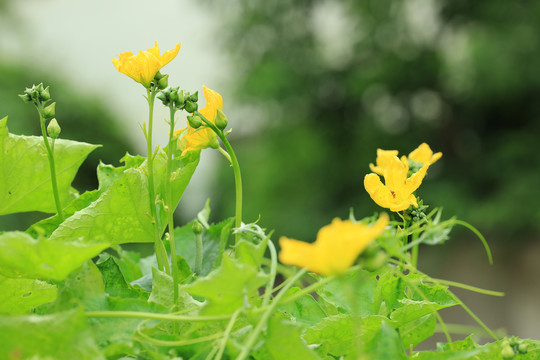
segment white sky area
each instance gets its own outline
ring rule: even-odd
[[[148,119],[148,106],[143,96],[147,93],[142,86],[116,70],[110,60],[122,52],[130,51],[134,53],[152,47],[157,40],[162,52],[171,49],[180,42],[182,46],[177,57],[162,70],[170,76],[169,84],[188,90],[200,90],[200,108],[205,104],[202,94],[202,84],[215,89],[227,99],[227,92],[223,87],[227,65],[215,39],[219,30],[214,13],[195,1],[161,0],[157,1],[139,0],[98,0],[86,1],[64,0],[24,0],[9,3],[11,11],[8,18],[2,18],[0,25],[0,57],[5,61],[27,64],[40,69],[57,73],[80,91],[101,98],[127,130],[126,134],[136,146],[140,154],[146,155],[146,145],[139,124]],[[201,162],[180,206],[184,203],[188,215],[201,208],[207,196],[205,175],[216,161],[224,161],[216,151],[206,150],[201,158]],[[166,146],[168,126],[165,121],[168,117],[168,110],[157,102],[154,118],[154,145]],[[184,127],[184,118],[177,121],[177,128]],[[55,84],[49,84],[53,93]],[[60,112],[57,117],[61,120]]]

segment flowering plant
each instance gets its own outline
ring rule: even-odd
[[[141,123],[147,146],[146,156],[124,155],[122,166],[98,165],[99,188],[79,194],[70,186],[79,166],[98,145],[61,139],[61,120],[57,122],[49,88],[41,85],[26,89],[20,98],[37,106],[42,132],[41,137],[10,134],[6,117],[0,120],[0,215],[34,211],[54,214],[21,231],[0,232],[0,359],[9,359],[339,359],[511,359],[537,359],[540,353],[540,341],[504,337],[488,328],[452,291],[452,287],[500,297],[502,293],[430,277],[418,269],[419,245],[439,245],[447,241],[453,226],[465,226],[480,237],[491,263],[491,253],[483,236],[470,224],[453,218],[443,221],[441,208],[429,210],[416,193],[433,163],[442,157],[425,144],[400,159],[396,150],[377,150],[377,160],[364,180],[366,191],[385,212],[359,219],[351,212],[347,220],[335,219],[319,231],[313,244],[284,237],[279,240],[281,251],[277,250],[271,234],[256,223],[242,222],[242,181],[239,163],[228,139],[228,120],[223,111],[223,99],[217,91],[204,87],[205,107],[198,111],[199,93],[168,86],[169,77],[159,71],[176,56],[181,45],[161,55],[157,45],[137,55],[125,52],[112,62],[119,71],[145,86],[149,108],[148,121]],[[206,147],[219,150],[232,167],[235,180],[236,204],[234,216],[212,224],[209,201],[191,223],[176,226],[173,215]],[[462,329],[444,321],[444,308],[460,307],[479,324],[474,333],[491,341],[480,346],[473,335],[457,341],[452,337]],[[153,112],[156,97],[170,110],[168,143],[163,147],[152,146]],[[148,256],[124,249],[123,243],[153,243],[155,252]],[[447,340],[432,351],[416,347],[439,331]],[[185,111],[187,126],[176,130],[177,115]]]

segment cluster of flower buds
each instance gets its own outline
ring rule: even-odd
[[[173,88],[168,88],[160,92],[160,93],[156,98],[160,99],[165,106],[169,106],[173,105],[176,110],[180,110],[184,109],[188,112],[191,113],[195,112],[198,108],[198,91],[192,94],[179,89],[179,87],[175,87]]]
[[[501,357],[506,360],[513,359],[516,354],[526,354],[528,351],[528,344],[521,340],[515,337],[511,337],[510,339],[504,339],[501,343]]]
[[[55,140],[60,135],[61,129],[55,117],[55,110],[56,102],[46,105],[51,99],[49,88],[48,85],[45,89],[42,83],[39,84],[31,86],[33,88],[26,88],[24,92],[18,96],[25,102],[34,104],[38,110],[43,121],[47,121],[50,120],[47,130],[48,135]]]
[[[417,198],[418,207],[417,208],[413,208],[410,212],[413,222],[418,222],[426,217],[425,211],[429,206],[423,204],[423,200]]]

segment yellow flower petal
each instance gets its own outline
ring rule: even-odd
[[[130,77],[137,82],[148,88],[149,87],[157,72],[174,58],[178,54],[180,47],[180,42],[174,49],[167,51],[162,55],[159,54],[159,48],[157,42],[155,42],[155,46],[152,48],[145,51],[140,51],[136,56],[131,52],[120,53],[118,60],[117,58],[112,59],[113,64],[117,69],[120,72]]]
[[[173,132],[178,135],[182,132],[186,131],[186,132],[179,141],[179,145],[183,155],[189,151],[203,149],[210,147],[216,149],[219,145],[216,133],[208,127],[201,127],[197,129],[192,128],[188,122],[188,127],[184,129]],[[221,95],[217,92],[204,86],[203,85],[204,95],[206,102],[206,106],[198,111],[206,118],[214,124],[217,113],[217,109],[223,110],[223,100]]]
[[[412,160],[423,164],[427,163],[432,164],[442,157],[442,153],[440,152],[434,154],[428,144],[423,143],[414,150],[409,154],[408,158]]]
[[[280,240],[281,251],[279,257],[281,262],[288,265],[293,265],[306,268],[311,271],[324,275],[338,274],[343,273],[352,265],[360,253],[378,236],[383,232],[388,222],[388,214],[381,214],[377,222],[373,226],[368,226],[362,223],[354,223],[349,220],[334,219],[331,224],[320,229],[317,236],[317,240],[311,244],[283,237]]]
[[[399,154],[397,150],[387,150],[377,149],[377,153],[376,164],[378,165],[374,166],[373,164],[369,164],[371,171],[380,175],[384,175],[385,170],[389,165],[393,157],[395,157]]]

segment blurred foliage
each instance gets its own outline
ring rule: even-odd
[[[424,141],[445,155],[431,169],[419,192],[427,204],[444,207],[447,216],[456,215],[477,225],[482,231],[495,232],[510,237],[540,230],[540,208],[537,204],[540,194],[540,161],[538,139],[540,132],[540,47],[540,2],[504,1],[475,2],[460,0],[384,0],[268,1],[243,0],[232,3],[213,2],[223,22],[222,45],[228,51],[234,66],[232,81],[239,104],[259,108],[259,133],[234,139],[244,177],[246,220],[252,220],[262,214],[262,224],[285,234],[307,240],[316,237],[312,230],[328,223],[333,216],[347,217],[351,206],[360,218],[377,209],[363,188],[363,176],[369,172],[368,163],[374,162],[377,148],[396,149],[406,155]],[[232,194],[213,193],[215,210],[224,216],[233,212]],[[227,168],[216,180],[233,188],[231,175]],[[231,118],[231,125],[241,134],[242,124]]]
[[[132,146],[122,132],[117,122],[98,99],[90,97],[65,84],[62,80],[50,74],[44,74],[34,70],[0,62],[0,119],[8,115],[8,127],[11,132],[16,134],[41,136],[40,122],[37,111],[34,106],[23,102],[17,95],[22,93],[24,89],[40,82],[50,86],[51,97],[56,103],[56,117],[62,129],[60,138],[75,140],[95,144],[102,144],[102,147],[94,151],[82,165],[72,185],[81,192],[97,188],[96,168],[100,161],[110,164],[118,164],[119,159],[128,151],[132,151]],[[9,215],[0,217],[0,229],[5,230],[22,229],[46,215],[39,213],[29,213],[22,215]]]

